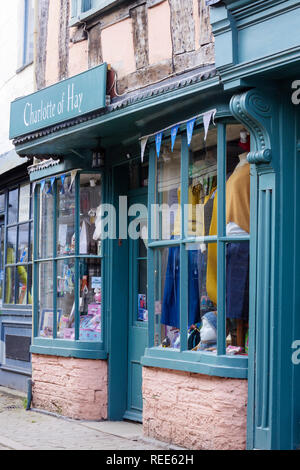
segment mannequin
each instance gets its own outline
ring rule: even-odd
[[[248,322],[249,310],[249,242],[232,242],[227,244],[226,259],[226,308],[228,324],[233,320],[236,324],[237,346],[245,347],[245,330]],[[248,235],[250,231],[250,166],[247,160],[247,156],[250,150],[250,137],[246,131],[242,130],[240,134],[239,149],[240,147],[239,162],[231,175],[228,179],[226,185],[226,233],[228,237]],[[217,307],[217,244],[209,244],[207,258],[207,292],[209,297]],[[217,235],[217,203],[218,195],[216,191],[214,198],[213,209],[209,233],[210,236]]]
[[[231,242],[227,244],[226,257],[226,305],[227,319],[234,319],[236,322],[236,346],[245,347],[245,337],[249,314],[249,242]],[[239,162],[226,184],[226,233],[228,237],[248,235],[250,231],[250,166],[247,160],[247,156],[250,149],[250,137],[246,131],[241,131],[239,146],[244,152],[239,155]]]

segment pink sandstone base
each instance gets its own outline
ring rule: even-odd
[[[143,367],[143,396],[144,402],[143,421],[144,435],[192,450],[244,450],[246,446],[247,402],[247,380],[221,378],[164,369]]]
[[[33,407],[57,413],[74,419],[89,420],[102,420],[107,419],[107,362],[100,360],[91,360],[70,358],[33,354],[32,359],[33,403]]]

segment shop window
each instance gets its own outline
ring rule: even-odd
[[[102,248],[100,237],[98,211],[102,198],[102,188],[101,175],[97,173],[75,172],[68,174],[52,177],[37,184],[36,191],[36,216],[35,221],[37,233],[37,246],[34,258],[34,267],[36,278],[35,286],[36,298],[34,308],[35,337],[41,340],[55,340],[57,348],[64,347],[60,343],[79,341],[83,343],[97,343],[102,342]]]
[[[4,219],[5,199],[5,195],[3,194],[1,195],[0,196],[0,308],[2,308],[3,302],[3,296],[4,276],[4,250],[5,230]]]
[[[151,203],[156,207],[151,212],[151,224],[149,245],[149,289],[150,303],[149,312],[151,325],[149,329],[149,344],[153,348],[150,355],[180,358],[171,353],[189,353],[189,360],[199,362],[210,355],[218,358],[226,356],[247,357],[248,347],[249,299],[249,251],[250,229],[250,166],[247,161],[247,154],[250,150],[250,134],[239,124],[224,124],[220,122],[215,126],[211,126],[205,141],[203,129],[197,129],[189,147],[184,133],[178,138],[172,153],[170,141],[164,141],[159,160],[153,150],[151,163],[152,180],[148,183],[155,188]]]
[[[25,184],[12,189],[7,192],[7,223],[5,227],[3,216],[2,225],[0,220],[1,240],[1,271],[1,279],[0,283],[1,289],[1,298],[3,304],[25,305],[32,304],[32,248],[33,240],[32,235],[33,223],[31,218],[31,211],[32,201],[30,184]]]
[[[123,0],[72,0],[71,24],[73,25],[80,21],[89,19],[99,12],[104,11],[110,7],[118,5]]]

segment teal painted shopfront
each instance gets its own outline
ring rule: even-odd
[[[295,81],[300,80],[300,47],[296,28],[300,13],[300,1],[211,0],[211,15],[216,51],[216,66],[200,68],[143,90],[138,96],[129,94],[106,103],[106,64],[11,104],[12,135],[18,155],[39,158],[29,169],[34,198],[33,301],[33,334],[31,350],[33,355],[105,362],[107,366],[107,418],[113,420],[143,420],[142,410],[148,386],[147,369],[161,377],[171,371],[174,389],[176,378],[184,377],[186,381],[204,377],[214,380],[228,393],[227,384],[248,384],[247,403],[247,449],[296,449],[300,443],[300,367],[297,363],[296,340],[300,341],[299,292],[299,177],[300,108],[294,103]],[[78,97],[75,113],[55,119],[41,103],[51,103],[62,110],[62,86]],[[94,99],[95,106],[84,108],[84,97],[93,104],[94,79],[101,93]],[[232,431],[240,417],[237,409],[233,414]],[[142,237],[129,236],[130,228]],[[174,208],[165,214],[162,205]],[[163,407],[163,393],[156,397]],[[182,406],[182,422],[188,419]],[[32,104],[33,114],[26,115]],[[199,423],[199,440],[203,430]],[[192,431],[197,438],[197,427]]]

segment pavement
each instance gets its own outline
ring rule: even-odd
[[[166,450],[175,448],[164,443],[148,439],[143,436],[141,424],[126,422],[96,422],[78,421],[65,418],[32,410],[26,411],[24,407],[26,398],[24,394],[0,386],[0,450]]]

